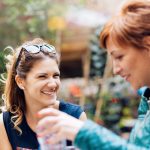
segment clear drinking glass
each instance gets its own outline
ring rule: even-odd
[[[47,139],[51,136],[53,135],[48,135],[44,137],[38,137],[38,139],[40,146],[38,150],[66,150],[66,140],[63,140],[56,144],[52,144],[46,143]]]

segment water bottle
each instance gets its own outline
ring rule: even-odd
[[[49,137],[54,136],[52,135],[48,135],[43,137],[38,137],[38,141],[40,145],[41,146],[37,149],[40,150],[65,150],[66,148],[66,140],[63,140],[58,143],[54,144],[52,144],[46,143],[46,142]]]

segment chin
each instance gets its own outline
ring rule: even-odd
[[[140,86],[136,84],[131,84],[131,86],[136,92],[138,89],[142,86]]]
[[[51,106],[55,104],[55,102],[49,102],[47,103],[43,103],[43,107],[46,108]]]
[[[42,103],[46,105],[51,105],[55,103],[56,102],[56,98],[45,98],[47,99],[43,99]]]
[[[56,98],[54,99],[49,99],[48,102],[49,105],[55,104],[56,100]]]

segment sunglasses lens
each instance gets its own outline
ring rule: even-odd
[[[46,44],[44,45],[28,45],[21,47],[23,48],[30,53],[34,53],[33,54],[40,52],[41,50],[47,52],[51,53],[56,54],[56,52],[55,47],[51,45]]]
[[[50,53],[54,53],[55,55],[56,52],[55,47],[51,45],[43,45],[43,49],[48,52]]]
[[[23,47],[25,49],[30,53],[38,53],[40,50],[41,49],[37,46],[33,45],[29,46],[31,45]]]

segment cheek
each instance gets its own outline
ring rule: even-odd
[[[124,66],[125,69],[130,71],[134,69],[131,68],[134,68],[133,64],[129,62],[127,62]]]
[[[59,78],[56,82],[58,89],[60,88],[61,84],[61,83]]]
[[[134,70],[136,62],[135,64],[135,61],[132,59],[127,59],[129,60],[125,60],[122,64],[122,67],[126,70],[130,70],[128,71]]]

